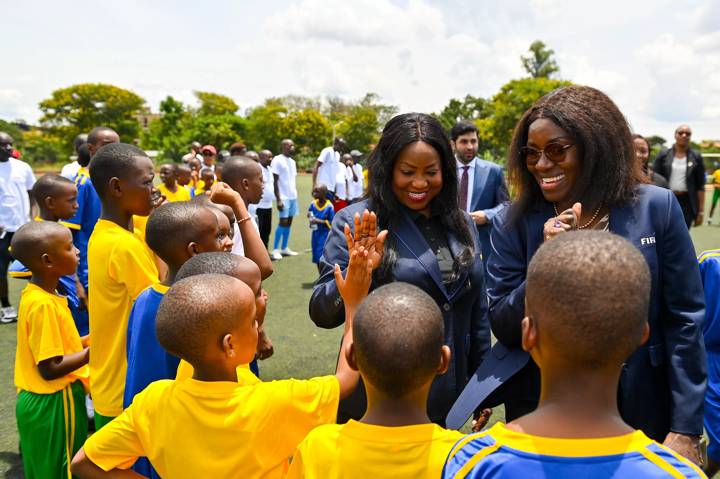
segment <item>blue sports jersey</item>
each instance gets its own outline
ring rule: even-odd
[[[92,184],[87,167],[81,167],[78,172],[74,180],[79,193],[77,197],[78,208],[75,215],[67,221],[62,223],[73,230],[73,239],[75,246],[80,250],[80,261],[78,267],[78,278],[86,289],[88,286],[88,270],[87,253],[88,241],[99,218],[101,213],[101,202]]]
[[[314,227],[311,236],[312,263],[318,263],[322,255],[325,243],[331,228],[331,224],[335,213],[331,201],[326,201],[323,207],[319,207],[317,199],[310,204],[308,211],[316,218],[323,220],[323,224],[310,225]]]
[[[705,478],[703,472],[688,460],[671,450],[651,440],[639,430],[623,436],[592,439],[565,439],[537,437],[509,430],[504,424],[498,423],[487,431],[465,437],[454,446],[448,457],[443,472],[443,479],[515,478],[592,479],[627,478]]]
[[[703,252],[699,257],[699,267],[704,288],[706,309],[706,317],[704,325],[704,338],[707,351],[710,352],[720,353],[720,249]]]
[[[131,404],[135,395],[143,391],[151,382],[162,379],[175,379],[180,359],[165,351],[159,343],[156,334],[156,315],[161,301],[169,287],[161,284],[156,284],[144,290],[136,299],[128,319],[127,340],[127,367],[123,405],[125,409]]]

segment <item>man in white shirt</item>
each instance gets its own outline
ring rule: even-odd
[[[63,166],[60,174],[64,177],[72,180],[76,177],[80,167],[77,159],[72,162]],[[81,146],[87,142],[88,134],[80,134],[76,136],[73,142],[76,157],[79,155],[78,151]]]
[[[12,260],[9,250],[11,239],[16,231],[31,219],[31,209],[34,209],[30,192],[35,182],[35,178],[31,168],[27,163],[12,157],[14,139],[10,135],[4,132],[0,132],[0,302],[0,322],[9,323],[17,320],[17,311],[9,304],[7,274],[8,268]]]
[[[338,137],[333,141],[333,145],[325,148],[321,152],[317,160],[312,174],[313,182],[313,189],[318,183],[326,185],[328,191],[328,199],[332,201],[334,199],[338,172],[340,168],[340,155],[345,151],[347,146],[345,140]]]
[[[274,179],[274,190],[277,202],[276,202],[279,213],[279,223],[275,233],[274,242],[274,249],[270,257],[274,260],[280,260],[284,256],[294,256],[299,254],[289,249],[288,245],[292,220],[298,211],[296,180],[297,173],[295,160],[291,156],[294,151],[294,142],[288,138],[281,141],[281,149],[282,153],[274,157],[270,166]]]
[[[350,158],[346,163],[348,171],[348,202],[351,204],[357,202],[362,198],[364,191],[364,181],[362,165],[358,161],[363,155],[357,150],[353,150],[350,154]]]
[[[182,157],[182,161],[187,164],[189,163],[192,158],[196,158],[202,162],[203,158],[201,152],[202,145],[197,141],[193,141],[190,146],[191,150],[190,152],[186,154]]]
[[[272,160],[272,152],[269,150],[263,150],[258,153],[259,159],[259,163],[262,168],[263,176],[263,192],[260,200],[255,209],[259,230],[260,236],[267,249],[272,221],[272,203],[275,199],[273,174],[269,167]]]
[[[476,225],[478,231],[483,257],[484,268],[490,253],[490,234],[492,218],[507,204],[509,197],[507,187],[501,167],[495,164],[477,157],[478,147],[478,130],[474,123],[467,121],[461,121],[454,126],[451,131],[451,141],[456,158],[458,182],[458,206],[469,213]]]

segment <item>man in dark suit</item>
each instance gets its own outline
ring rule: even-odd
[[[482,254],[485,262],[490,252],[490,239],[491,221],[495,216],[507,203],[509,196],[502,168],[496,164],[477,158],[478,146],[478,129],[471,121],[462,121],[453,126],[451,133],[451,141],[456,158],[459,187],[459,206],[470,214],[476,225],[480,239]]]
[[[705,198],[705,169],[703,159],[700,153],[690,148],[691,128],[687,125],[681,125],[675,131],[675,143],[672,148],[661,152],[654,161],[653,170],[667,180],[681,207],[688,229],[693,224],[699,227],[703,222]]]

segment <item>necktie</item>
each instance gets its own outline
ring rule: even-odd
[[[468,171],[469,165],[464,165],[466,166],[462,166],[463,172],[461,177],[460,184],[458,200],[459,206],[462,210],[467,211],[468,187],[469,178]]]

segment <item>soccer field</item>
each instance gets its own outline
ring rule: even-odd
[[[276,272],[263,284],[269,295],[266,329],[274,343],[275,353],[273,357],[260,363],[261,377],[266,380],[291,377],[304,378],[333,372],[342,329],[325,330],[315,327],[308,317],[308,306],[312,285],[317,275],[316,269],[310,258],[310,231],[304,213],[311,199],[310,192],[311,177],[306,175],[298,178],[300,215],[294,219],[290,241],[290,248],[303,254],[273,263]],[[0,325],[0,478],[22,478],[14,413],[16,391],[13,385],[13,366],[16,337],[16,327],[14,323],[9,325]],[[720,247],[720,226],[705,226],[691,230],[697,251]],[[17,307],[19,293],[25,282],[10,279],[11,303]],[[274,226],[277,222],[277,211],[273,212]],[[497,410],[495,418],[501,418]],[[716,218],[720,218],[720,213],[716,213]]]

